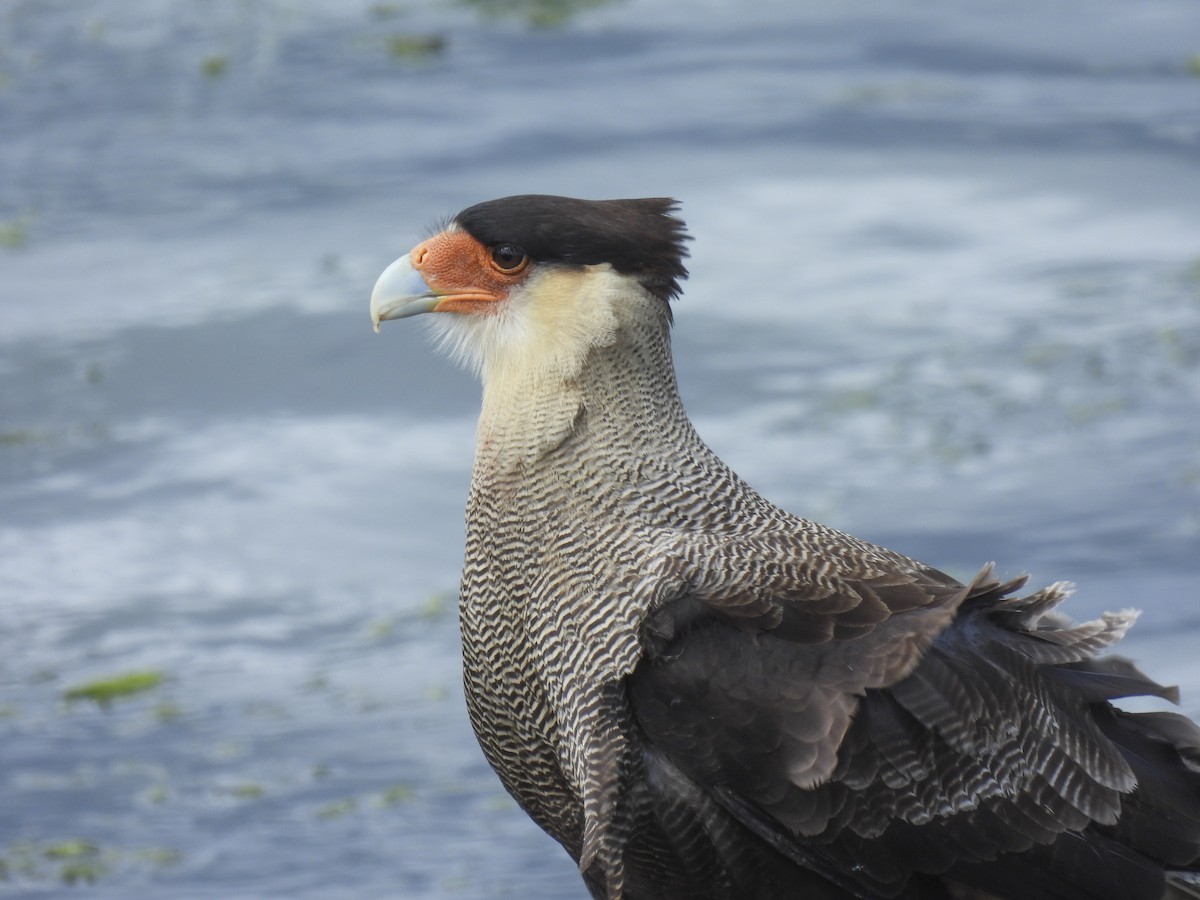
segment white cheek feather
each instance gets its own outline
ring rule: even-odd
[[[447,314],[430,316],[440,349],[447,351],[453,359],[475,372],[481,378],[486,392],[503,394],[513,390],[534,391],[570,381],[578,375],[592,349],[613,343],[619,323],[630,304],[651,299],[627,277],[619,275],[607,264],[578,268],[548,268],[531,276],[521,287],[514,289],[496,312],[488,314]]]

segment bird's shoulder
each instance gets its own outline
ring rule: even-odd
[[[728,776],[728,771],[775,774],[805,788],[825,782],[834,772],[839,748],[864,692],[896,683],[910,673],[964,603],[977,604],[1012,588],[996,580],[988,566],[968,585],[903,556],[806,520],[782,521],[744,534],[690,533],[661,544],[641,576],[664,593],[654,599],[641,628],[642,660],[627,681],[636,712],[651,736],[692,769]]]
[[[778,513],[733,531],[711,529],[670,533],[649,544],[653,549],[641,571],[639,592],[650,597],[641,636],[650,658],[679,652],[679,638],[713,624],[795,646],[794,652],[830,659],[848,652],[857,656],[874,653],[883,667],[873,676],[865,676],[859,688],[882,686],[906,674],[919,654],[950,622],[963,602],[977,602],[1015,588],[1016,583],[1000,584],[989,565],[967,584],[908,557],[820,524]],[[877,656],[886,643],[895,657],[887,660]]]

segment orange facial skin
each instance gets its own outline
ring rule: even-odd
[[[485,246],[464,231],[451,230],[442,232],[416,246],[410,253],[411,264],[433,292],[442,298],[433,311],[472,314],[493,314],[499,311],[499,303],[507,299],[509,291],[528,277],[530,270],[528,257],[510,245],[499,245],[503,249],[517,250],[516,264],[506,268],[502,266],[512,262],[513,255],[501,252],[499,248]]]

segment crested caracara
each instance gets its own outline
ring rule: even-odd
[[[671,302],[685,276],[685,228],[668,199],[589,201],[529,194],[468,207],[382,273],[370,301],[373,323],[430,312],[447,346],[479,374],[483,388],[460,597],[465,690],[470,718],[485,756],[518,803],[572,855],[594,897],[630,900],[721,898],[1101,898],[1143,900],[1189,895],[1187,880],[1200,855],[1200,730],[1181,715],[1121,712],[1109,701],[1131,695],[1175,696],[1120,657],[1096,655],[1120,639],[1135,617],[1127,611],[1076,625],[1054,610],[1069,588],[1061,582],[1021,597],[1022,578],[1002,582],[986,567],[966,585],[922,563],[784,511],[761,497],[702,442],[680,403],[670,351]]]

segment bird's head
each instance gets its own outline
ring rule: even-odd
[[[675,201],[660,198],[593,201],[541,195],[520,195],[481,203],[461,211],[441,230],[389,266],[376,282],[371,301],[371,318],[377,331],[382,321],[433,312],[446,345],[485,377],[533,370],[568,377],[576,373],[591,348],[612,342],[623,318],[655,309],[669,319],[668,301],[679,293],[679,281],[688,275],[683,263],[687,238],[683,222],[673,215]]]

